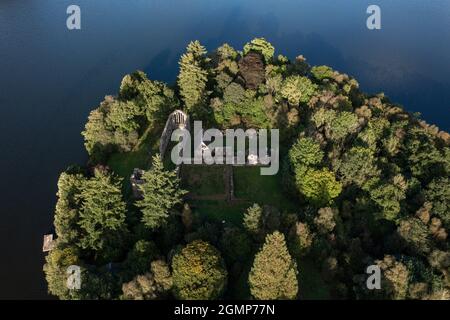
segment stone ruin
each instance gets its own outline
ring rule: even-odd
[[[167,147],[171,140],[171,136],[173,131],[177,129],[185,129],[190,130],[189,118],[187,114],[180,110],[176,110],[170,114],[166,122],[160,141],[160,154],[163,159],[166,151]]]

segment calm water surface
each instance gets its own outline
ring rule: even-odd
[[[86,156],[80,134],[90,110],[96,106],[106,94],[115,94],[123,76],[137,69],[145,70],[152,79],[174,82],[177,72],[177,60],[188,42],[198,38],[210,51],[225,41],[238,49],[255,36],[263,36],[273,43],[279,52],[292,57],[302,53],[312,64],[326,64],[356,77],[365,91],[372,92],[382,91],[411,111],[420,111],[426,120],[448,130],[450,126],[448,114],[450,107],[450,0],[390,0],[380,1],[350,0],[346,1],[316,0],[294,1],[272,0],[229,0],[225,1],[187,0],[146,1],[142,0],[30,0],[26,1],[0,0],[0,263],[0,298],[47,298],[42,270],[43,256],[41,252],[42,236],[50,228],[54,209],[57,177],[70,163],[84,163]],[[369,4],[379,4],[382,10],[382,31],[370,31],[365,27],[366,9]],[[65,26],[67,6],[78,3],[82,11],[82,31],[68,31]]]

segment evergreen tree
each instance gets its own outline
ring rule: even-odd
[[[262,249],[256,256],[251,270],[249,276],[249,283],[252,296],[257,299],[263,300],[286,299],[296,299],[298,292],[298,287],[297,276],[298,272],[296,263],[289,253],[285,241],[284,235],[278,232],[274,232],[273,234],[267,235],[266,240]]]
[[[159,155],[153,156],[152,168],[144,173],[142,177],[144,183],[138,186],[144,198],[136,203],[137,207],[141,209],[142,215],[142,221],[149,229],[156,229],[166,224],[171,209],[176,205],[182,203],[182,198],[186,191],[180,189],[180,182],[175,171],[169,171],[164,169],[162,161]]]
[[[94,177],[86,181],[81,192],[78,197],[81,204],[79,215],[79,224],[81,231],[79,242],[82,248],[94,251],[99,258],[102,258],[106,262],[118,257],[121,253],[121,249],[126,230],[125,218],[126,214],[126,206],[121,193],[121,179],[96,168]]]
[[[186,53],[182,55],[179,63],[180,69],[177,82],[180,89],[180,94],[188,111],[192,109],[197,105],[203,102],[203,99],[205,94],[208,72],[205,65],[207,60],[205,56],[206,52],[205,48],[196,40],[188,45]]]
[[[273,58],[275,50],[273,46],[268,41],[263,38],[255,38],[249,43],[245,44],[243,51],[244,55],[248,54],[251,50],[252,51],[258,52],[262,54],[266,63],[270,63]]]
[[[262,222],[263,216],[262,217],[263,212],[262,209],[259,205],[255,203],[252,207],[248,208],[244,215],[243,222],[244,226],[249,233],[255,235],[257,235],[261,230],[263,226],[263,220]]]

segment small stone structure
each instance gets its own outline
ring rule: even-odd
[[[138,199],[142,199],[143,197],[142,191],[139,189],[139,185],[141,185],[144,183],[144,179],[143,181],[142,176],[144,172],[142,169],[136,168],[133,171],[133,173],[130,178],[131,185],[134,198]]]
[[[47,252],[51,251],[54,247],[55,245],[55,241],[53,238],[53,234],[45,234],[43,238],[43,245],[42,250],[43,252]]]
[[[180,110],[176,110],[170,114],[166,122],[160,141],[160,152],[161,158],[163,158],[167,147],[171,139],[172,132],[177,129],[185,129],[190,130],[189,119],[187,114]]]

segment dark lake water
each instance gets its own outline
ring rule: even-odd
[[[225,41],[237,48],[256,36],[263,36],[273,43],[279,52],[292,58],[302,53],[311,64],[326,64],[356,77],[364,90],[372,93],[382,91],[411,111],[419,111],[427,121],[447,130],[450,126],[450,0],[400,0],[370,1],[360,0],[334,1],[322,0],[294,1],[272,0],[164,0],[155,1],[133,0],[0,0],[0,264],[0,298],[47,298],[42,270],[43,256],[41,252],[42,236],[51,226],[55,202],[56,184],[59,173],[72,163],[84,163],[86,157],[80,133],[90,110],[97,106],[105,95],[116,93],[122,76],[140,68],[153,79],[174,81],[178,70],[177,61],[189,40],[199,39],[210,51]],[[82,30],[69,32],[66,27],[66,9],[71,3],[81,6]],[[382,10],[382,30],[371,31],[366,28],[366,10],[369,4],[378,4]]]

